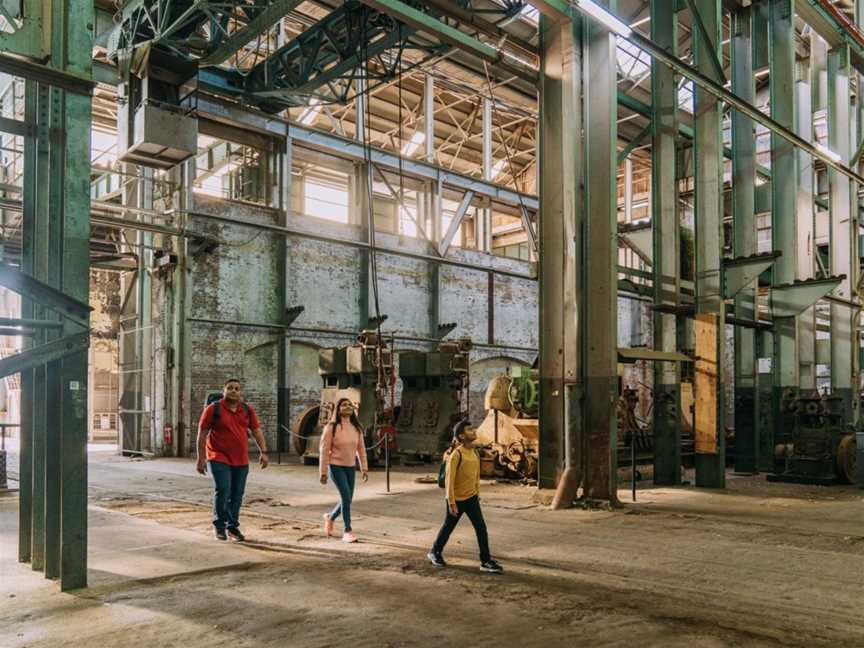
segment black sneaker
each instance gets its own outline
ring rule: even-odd
[[[503,573],[503,567],[494,560],[489,559],[491,560],[481,563],[480,570],[484,572],[499,574]]]
[[[427,557],[431,563],[433,565],[437,567],[446,567],[447,564],[442,555],[433,551],[427,552]]]
[[[215,529],[215,530],[214,534],[216,539],[220,541],[227,541],[227,537],[226,532],[224,529]]]
[[[240,542],[245,541],[245,537],[241,531],[237,528],[228,528],[227,533],[236,541]]]

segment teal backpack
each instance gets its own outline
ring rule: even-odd
[[[438,478],[437,483],[439,488],[445,488],[446,484],[446,463],[448,454],[446,452],[445,455],[441,462],[439,467]],[[461,462],[461,452],[460,454],[459,462]],[[458,470],[458,463],[457,468]]]

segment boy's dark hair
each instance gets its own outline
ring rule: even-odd
[[[452,439],[454,443],[458,442],[460,437],[467,427],[468,428],[470,426],[470,422],[468,418],[464,418],[457,421],[454,425],[452,429]]]
[[[229,378],[223,383],[223,387],[227,387],[229,383],[235,382],[239,384],[241,384],[239,379],[233,378]]]

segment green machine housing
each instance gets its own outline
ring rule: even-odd
[[[402,352],[399,356],[399,374],[403,387],[400,412],[396,423],[398,452],[401,456],[428,459],[440,456],[449,444],[451,432],[454,423],[467,416],[467,392],[469,384],[469,355],[471,347],[470,339],[456,342],[443,342],[435,352]]]

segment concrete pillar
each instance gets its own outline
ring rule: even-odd
[[[617,85],[616,36],[592,19],[587,23],[585,53],[587,60],[585,67],[586,107],[586,151],[585,184],[587,188],[585,229],[586,233],[586,252],[582,258],[586,285],[590,287],[585,294],[586,321],[585,334],[585,432],[587,437],[588,453],[584,482],[586,498],[616,502],[617,498],[617,302]],[[618,2],[612,1],[604,3],[613,13]]]
[[[584,216],[583,161],[582,104],[583,82],[582,19],[556,21],[543,15],[540,24],[541,76],[538,173],[541,216],[539,220],[539,244],[542,251],[539,258],[540,394],[540,428],[539,484],[542,489],[555,487],[566,470],[572,488],[564,499],[573,501],[581,479],[584,453],[582,431],[582,368],[580,342],[582,338],[583,270],[580,262],[583,245],[582,228]]]

